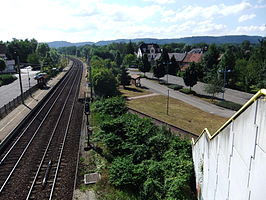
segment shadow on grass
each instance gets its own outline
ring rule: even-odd
[[[136,88],[126,87],[123,89],[130,91],[142,93],[144,91],[142,91]]]
[[[195,94],[192,95],[196,96],[200,98],[203,98],[213,100],[217,100],[222,101],[224,100],[220,98],[215,96],[214,97],[212,96],[200,94],[195,93]]]

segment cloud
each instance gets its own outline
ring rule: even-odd
[[[249,15],[244,15],[240,16],[238,20],[239,22],[243,22],[254,18],[255,17],[257,16],[255,14],[251,14]]]
[[[233,14],[240,13],[242,11],[252,8],[252,5],[248,2],[244,2],[246,1],[242,2],[238,4],[227,6],[223,5],[222,3],[221,7],[220,5],[221,9],[219,12],[221,14],[225,16],[227,16]]]
[[[254,34],[258,35],[260,33],[261,35],[265,35],[266,29],[266,24],[262,25],[256,26],[253,25],[249,26],[239,26],[235,29],[234,33],[237,34],[247,34],[249,35]]]
[[[219,16],[228,16],[233,14],[237,14],[248,9],[252,8],[251,4],[247,2],[240,2],[242,3],[231,5],[226,5],[222,4],[209,6],[208,7],[196,6],[189,5],[184,7],[178,11],[176,12],[172,10],[167,11],[164,15],[163,13],[164,19],[163,17],[162,21],[169,22],[184,21],[182,20],[197,19],[199,18],[204,19],[208,19],[213,18]]]
[[[167,4],[176,3],[176,0],[143,0],[146,2],[151,2],[157,4]]]

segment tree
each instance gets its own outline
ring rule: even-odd
[[[131,80],[131,77],[130,77],[128,72],[127,71],[125,67],[122,67],[121,72],[121,77],[120,78],[121,86],[122,84],[125,89],[125,85],[129,85]]]
[[[213,99],[215,95],[216,94],[222,92],[223,92],[223,81],[216,77],[214,77],[209,81],[208,85],[207,83],[204,89],[206,93],[207,92],[208,94],[212,94]]]
[[[5,70],[6,66],[6,64],[4,60],[5,59],[0,58],[0,71],[1,71]]]
[[[196,68],[196,64],[193,62],[186,70],[184,74],[183,78],[185,85],[190,87],[190,91],[192,86],[193,87],[196,83],[197,84],[198,77]]]
[[[203,66],[205,73],[206,73],[210,71],[217,66],[219,61],[218,60],[218,59],[220,55],[218,49],[215,44],[211,44],[209,48],[208,47],[208,51],[204,54],[203,60],[202,64],[203,62]]]
[[[143,56],[141,61],[142,61],[141,65],[139,67],[140,71],[144,73],[144,77],[145,75],[145,73],[150,71],[151,67],[151,65],[149,61],[148,62],[148,58],[147,54],[143,54],[145,55]]]
[[[21,62],[27,62],[27,59],[28,55],[34,53],[36,49],[36,42],[38,42],[34,39],[30,40],[30,41],[27,39],[23,40],[19,40],[14,38],[11,42],[7,42],[6,47],[7,45],[7,55],[8,59],[15,59],[15,61],[18,55],[19,57]]]
[[[152,71],[153,69],[153,74],[156,78],[160,79],[158,78],[164,77],[165,73],[165,69],[164,65],[160,62],[156,62],[156,65],[154,65]]]
[[[45,57],[46,55],[50,50],[49,46],[47,45],[49,44],[43,43],[39,43],[37,47],[37,50],[36,50],[38,54],[42,57]]]
[[[169,71],[168,71],[170,75],[176,76],[177,74],[178,69],[179,71],[179,66],[174,56],[175,55],[173,55],[170,60],[171,65],[170,63],[169,66]]]
[[[116,65],[119,67],[120,67],[123,61],[123,60],[119,51],[117,51],[115,58]]]
[[[136,56],[132,54],[129,54],[125,55],[125,56],[123,60],[123,65],[125,65],[127,67],[134,67],[136,63]]]
[[[115,96],[117,93],[117,83],[116,79],[110,69],[102,68],[97,68],[99,69],[94,69],[92,75],[92,81],[94,89],[95,94],[98,96],[102,97]]]
[[[132,54],[133,56],[135,52],[134,47],[131,41],[131,39],[127,45],[127,54]]]
[[[234,51],[232,50],[234,49],[229,47],[226,51],[222,57],[222,58],[218,66],[219,66],[220,70],[222,71],[226,70],[226,79],[227,78],[226,82],[228,82],[228,85],[232,87],[233,85],[234,87],[237,77],[237,75],[234,70],[235,64],[235,60],[236,60]],[[227,72],[231,71],[229,72],[231,73],[227,73]]]

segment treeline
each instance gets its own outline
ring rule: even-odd
[[[30,65],[35,69],[40,68],[43,69],[41,70],[50,74],[53,68],[57,68],[61,67],[60,64],[60,55],[56,49],[52,49],[45,43],[38,43],[38,41],[34,39],[29,40],[27,39],[23,40],[13,39],[12,41],[4,42],[0,41],[0,44],[5,47],[6,56],[8,60],[14,59],[17,65],[17,62],[19,57],[20,64],[26,66]]]
[[[175,136],[163,127],[158,127],[153,124],[150,119],[144,118],[140,118],[136,115],[128,113],[126,108],[125,101],[122,97],[114,97],[112,98],[104,99],[94,102],[92,106],[92,116],[95,128],[92,137],[93,143],[102,149],[102,154],[108,161],[100,173],[107,173],[109,179],[101,181],[104,183],[109,182],[116,190],[106,193],[104,191],[108,185],[102,185],[102,191],[97,192],[99,195],[99,199],[119,199],[123,200],[130,199],[161,200],[166,199],[195,199],[195,194],[193,190],[195,189],[193,166],[190,142]],[[121,198],[120,191],[124,192]],[[106,174],[102,175],[106,178]]]
[[[192,83],[188,83],[188,86],[193,86],[198,80],[213,85],[210,91],[220,91],[223,86],[249,92],[255,92],[261,88],[266,87],[266,68],[265,64],[266,54],[266,40],[264,39],[257,44],[252,44],[248,41],[245,41],[240,44],[222,44],[218,45],[214,44],[208,45],[204,43],[195,44],[191,45],[183,43],[174,43],[161,45],[163,56],[156,62],[147,63],[147,57],[144,56],[142,59],[137,59],[135,54],[137,51],[139,43],[114,43],[104,46],[87,45],[80,47],[63,47],[58,49],[60,53],[79,56],[89,58],[96,56],[103,60],[107,60],[105,66],[112,68],[114,63],[118,69],[122,66],[127,67],[137,67],[143,72],[153,71],[155,77],[161,78],[166,74],[184,76],[186,72],[180,72],[180,67],[174,58],[169,58],[167,53],[172,52],[188,52],[194,48],[203,48],[208,47],[208,50],[205,52],[201,63],[193,63],[192,70],[188,68],[189,72],[186,74],[193,74],[193,77],[185,78],[188,80],[190,79]]]

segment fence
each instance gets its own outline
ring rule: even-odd
[[[19,105],[22,104],[22,95],[24,100],[27,98],[34,92],[38,89],[38,85],[35,85],[28,90],[23,93],[23,94],[18,96],[14,99],[0,108],[0,119],[4,118],[7,115]]]

